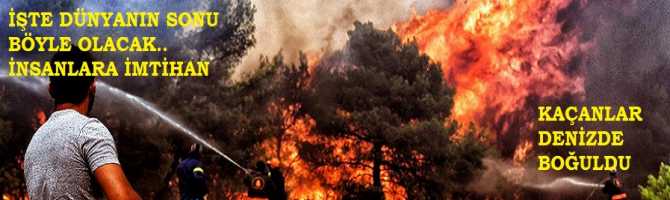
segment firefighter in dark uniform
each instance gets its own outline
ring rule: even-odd
[[[270,177],[274,185],[275,186],[274,191],[271,192],[269,196],[269,200],[286,200],[288,195],[287,194],[285,190],[285,181],[283,175],[283,174],[280,169],[279,166],[274,166],[270,164],[268,164],[269,169],[270,173]]]
[[[245,178],[245,184],[249,187],[248,196],[256,198],[266,198],[270,200],[287,200],[287,194],[285,188],[285,180],[281,171],[279,167],[274,167],[270,164],[267,164],[263,161],[257,161],[256,164],[255,169],[252,170],[247,178]]]
[[[178,172],[180,194],[181,200],[203,200],[205,195],[208,193],[207,180],[204,170],[202,167],[200,152],[201,150],[199,145],[194,144],[191,147],[189,152],[186,156],[180,163],[177,168],[177,174]]]
[[[604,182],[604,186],[602,190],[608,197],[608,200],[626,200],[627,196],[625,192],[623,191],[623,187],[622,183],[618,177],[617,172],[612,170],[609,174],[609,178]]]

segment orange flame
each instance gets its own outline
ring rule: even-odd
[[[569,5],[570,1],[560,0],[525,1],[517,0],[486,0],[484,1],[456,1],[449,10],[430,10],[423,16],[414,16],[410,20],[395,25],[394,30],[405,40],[416,40],[420,50],[441,63],[445,77],[457,90],[454,98],[453,117],[462,124],[472,122],[479,125],[485,120],[500,121],[502,114],[522,110],[528,96],[553,97],[568,94],[580,94],[584,92],[582,75],[571,76],[566,73],[568,64],[580,51],[582,45],[578,40],[576,33],[564,33],[561,29],[562,24],[556,21],[558,11]],[[491,111],[494,116],[487,116]]]
[[[38,128],[45,123],[47,119],[46,115],[42,109],[38,108],[37,108],[34,110],[35,116],[33,119],[33,126],[36,130]]]
[[[518,145],[514,153],[513,159],[514,163],[515,164],[519,166],[523,164],[526,160],[528,155],[532,149],[533,145],[533,143],[532,142],[527,140]]]
[[[559,22],[558,13],[574,3],[580,8],[585,2],[565,0],[545,0],[533,1],[511,0],[491,0],[475,1],[457,0],[448,10],[430,10],[423,16],[413,16],[410,20],[396,24],[393,28],[404,41],[416,41],[420,51],[441,63],[445,78],[456,90],[452,117],[461,124],[471,124],[496,133],[500,136],[512,131],[521,131],[513,128],[509,114],[520,113],[527,113],[529,96],[543,100],[567,95],[583,98],[584,90],[584,78],[581,72],[571,67],[577,56],[591,44],[579,41],[579,29],[562,30],[563,22]],[[516,162],[523,162],[526,158],[525,154],[532,150],[532,144],[528,142],[528,135],[522,135],[518,138],[514,158]],[[532,125],[529,118],[520,129],[530,130]],[[465,131],[459,131],[459,138]]]
[[[346,139],[326,139],[310,133],[316,122],[312,119],[294,119],[289,116],[290,111],[284,111],[283,114],[287,128],[284,135],[280,152],[281,157],[277,158],[275,153],[269,152],[276,152],[277,139],[271,139],[264,142],[261,147],[267,154],[269,160],[274,164],[279,164],[284,171],[286,182],[286,188],[289,193],[289,199],[340,199],[342,194],[333,187],[342,181],[354,181],[361,184],[372,183],[371,171],[364,167],[346,166],[348,167],[335,167],[327,166],[315,167],[300,158],[300,154],[299,143],[323,144],[328,148],[334,148],[333,157],[340,161],[348,162],[358,160],[358,156],[352,151],[346,151],[345,149],[355,147],[362,151],[370,151],[372,146],[371,144],[358,145],[354,140]],[[405,193],[404,189],[400,186],[393,184],[389,181],[383,181],[383,188],[386,195],[386,199],[404,199]],[[390,180],[390,176],[386,170],[382,170],[382,180]],[[296,107],[290,106],[288,110]]]
[[[558,21],[558,13],[570,5],[570,0],[546,0],[532,1],[510,0],[486,0],[478,1],[456,0],[450,8],[442,10],[432,10],[421,16],[415,15],[407,21],[398,23],[392,27],[404,41],[416,41],[420,50],[441,64],[445,79],[456,88],[452,118],[463,124],[471,123],[499,134],[515,131],[505,114],[526,113],[528,97],[536,97],[542,99],[568,95],[584,98],[583,75],[579,70],[571,69],[570,64],[590,44],[579,41],[579,29],[561,30],[563,23]],[[348,139],[327,140],[309,133],[316,122],[310,119],[295,119],[285,116],[287,126],[283,140],[279,158],[271,152],[275,152],[277,140],[269,140],[263,143],[261,148],[265,150],[269,159],[278,159],[285,171],[287,188],[290,194],[290,199],[337,199],[342,195],[329,186],[343,179],[353,179],[361,183],[370,183],[370,171],[362,168],[350,167],[312,167],[300,158],[298,142],[323,143],[335,149],[335,156],[342,161],[355,160],[357,155],[341,150],[355,143]],[[533,148],[532,140],[522,134],[514,151],[513,158],[514,164],[518,166],[524,163]],[[387,199],[403,199],[405,195],[404,188],[385,180],[384,191]],[[322,54],[307,54],[311,72]],[[529,120],[522,128],[529,130],[534,126]],[[355,147],[364,151],[370,149],[370,144]],[[383,172],[384,179],[389,180],[388,172]],[[582,6],[583,2],[576,0],[577,5]]]

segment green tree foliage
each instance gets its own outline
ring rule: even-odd
[[[309,76],[307,60],[304,54],[300,53],[298,64],[294,65],[285,62],[282,54],[280,53],[270,60],[265,57],[261,59],[260,66],[258,70],[245,80],[244,85],[250,88],[251,92],[256,93],[254,100],[265,99],[264,105],[257,105],[263,113],[257,113],[264,118],[262,124],[263,128],[259,130],[273,137],[275,141],[275,152],[270,157],[281,159],[282,142],[284,139],[284,133],[295,121],[301,110],[301,104],[305,97],[305,88],[308,83]],[[248,86],[253,82],[253,87]]]
[[[255,29],[253,17],[256,10],[249,0],[228,0],[224,1],[210,1],[210,11],[216,11],[224,15],[220,18],[221,20],[217,28],[211,29],[206,29],[180,41],[185,46],[198,51],[193,55],[201,59],[207,59],[212,61],[213,67],[210,67],[210,77],[206,78],[207,81],[217,81],[229,78],[232,66],[236,63],[246,54],[247,50],[255,44],[255,39],[253,35]],[[189,55],[187,51],[178,53]]]
[[[316,120],[316,133],[326,137],[352,139],[357,142],[348,149],[357,153],[360,160],[343,162],[333,157],[328,148],[314,148],[321,151],[311,151],[312,155],[305,156],[308,161],[321,165],[340,166],[363,166],[370,169],[372,180],[371,190],[380,194],[382,189],[382,181],[392,181],[405,187],[409,198],[441,199],[462,189],[463,185],[472,178],[474,171],[482,167],[481,159],[484,151],[473,139],[467,138],[455,144],[450,138],[455,131],[457,125],[452,121],[447,121],[452,105],[453,90],[444,81],[440,65],[432,62],[426,55],[420,54],[415,43],[403,44],[395,33],[389,30],[383,31],[375,29],[371,23],[362,23],[356,22],[354,30],[349,32],[349,39],[344,50],[333,53],[318,65],[312,83],[310,100],[304,105],[307,113]],[[392,180],[381,180],[382,169],[389,172]],[[365,144],[373,145],[370,151],[366,151],[356,147]]]
[[[639,187],[641,195],[643,199],[654,200],[659,200],[670,199],[670,167],[662,162],[660,168],[657,178],[650,174],[648,177],[646,186],[640,185]]]

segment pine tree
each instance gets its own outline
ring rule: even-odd
[[[657,178],[650,174],[648,177],[646,186],[640,185],[639,187],[641,195],[643,199],[654,200],[659,200],[670,199],[670,167],[662,162],[660,168]]]
[[[419,52],[415,43],[402,43],[396,34],[390,30],[384,31],[375,29],[371,23],[362,23],[356,22],[354,30],[349,32],[349,39],[344,49],[324,59],[317,67],[311,86],[311,100],[304,105],[306,112],[316,120],[316,133],[325,137],[355,140],[354,144],[347,148],[358,155],[358,160],[344,161],[332,156],[329,148],[312,148],[319,150],[305,157],[318,164],[334,166],[362,166],[370,171],[372,182],[368,189],[377,194],[377,198],[382,198],[382,182],[393,182],[405,187],[408,198],[413,199],[421,198],[436,199],[446,198],[472,177],[472,172],[482,167],[483,149],[469,138],[457,143],[453,142],[450,138],[456,129],[455,123],[447,119],[451,113],[453,90],[446,84],[439,64],[430,61],[429,57]],[[361,146],[371,145],[370,150],[361,150]],[[382,178],[383,171],[389,173],[389,178]],[[362,192],[368,199],[370,192]]]

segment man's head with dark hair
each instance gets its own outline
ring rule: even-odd
[[[95,77],[91,76],[69,76],[63,75],[61,76],[52,76],[48,78],[50,79],[49,92],[57,106],[63,104],[68,104],[78,105],[84,102],[88,97],[88,113],[92,109],[95,93],[95,87],[94,83]],[[59,61],[73,61],[72,72],[77,72],[82,69],[82,65],[85,61],[89,67],[94,59],[91,53],[82,51],[77,47],[73,45],[71,51],[61,52],[54,54],[51,60],[52,64]]]

